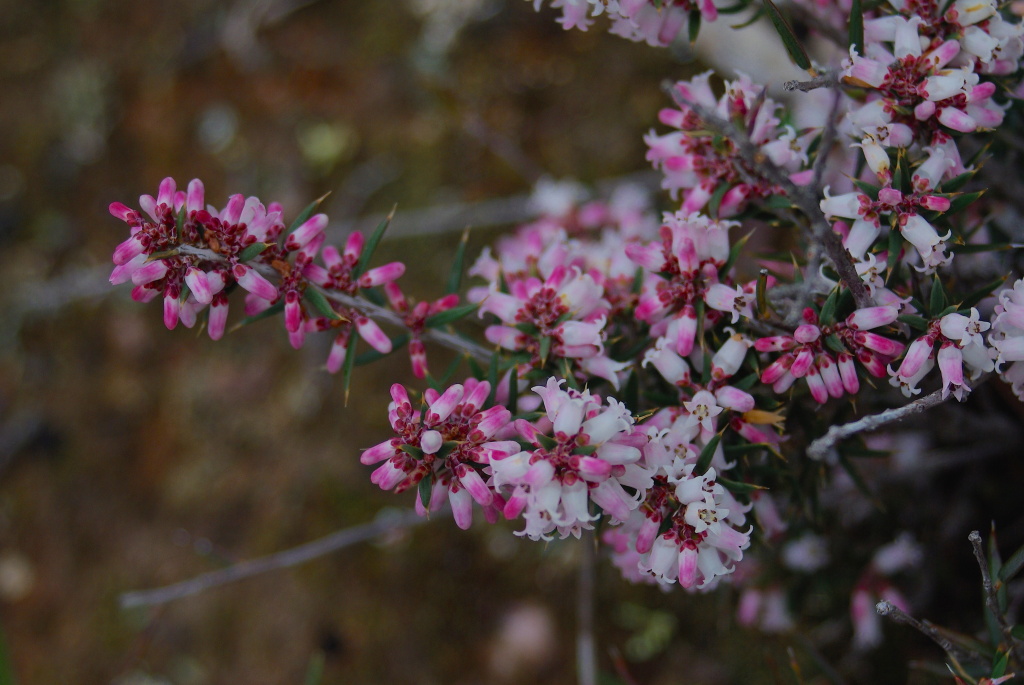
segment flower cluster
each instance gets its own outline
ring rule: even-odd
[[[673,43],[682,31],[695,21],[714,21],[719,14],[713,0],[552,0],[550,6],[561,9],[561,15],[558,21],[566,30],[574,28],[586,31],[593,23],[593,18],[605,13],[611,20],[610,32],[636,42],[644,42],[652,46],[667,46]],[[538,10],[544,0],[533,0],[534,8]]]
[[[179,191],[173,178],[162,180],[157,196],[143,195],[139,202],[142,213],[119,202],[110,204],[110,213],[128,224],[131,235],[113,252],[114,269],[110,277],[111,284],[133,282],[132,298],[143,303],[162,295],[165,325],[171,330],[180,322],[191,329],[204,314],[209,335],[215,341],[224,335],[228,314],[228,296],[237,286],[246,291],[245,314],[249,317],[281,311],[291,345],[300,348],[309,332],[330,331],[335,335],[326,367],[333,374],[341,369],[353,341],[353,331],[380,354],[391,352],[393,343],[374,320],[353,303],[364,289],[393,285],[406,269],[401,261],[367,269],[369,254],[364,255],[365,237],[357,231],[350,234],[342,250],[326,244],[327,215],[312,214],[313,206],[286,230],[279,203],[263,204],[258,198],[233,195],[222,210],[205,204],[205,189],[200,179],[191,180],[186,191]],[[389,289],[394,307],[407,315],[417,335],[422,332],[425,316],[452,308],[458,300],[450,298],[405,313],[407,302]],[[411,345],[414,371],[426,368],[422,343]]]
[[[790,126],[782,124],[776,113],[780,106],[765,95],[763,87],[755,84],[742,73],[737,80],[725,82],[725,94],[716,98],[709,84],[710,71],[689,81],[675,83],[673,90],[680,109],[663,109],[659,114],[660,122],[679,130],[659,136],[652,131],[645,138],[648,148],[647,159],[665,175],[661,185],[675,196],[683,190],[682,211],[686,213],[704,210],[714,196],[717,200],[717,216],[726,217],[738,214],[750,201],[784,193],[780,188],[759,176],[751,163],[738,155],[735,142],[709,133],[695,107],[714,114],[726,121],[735,121],[744,130],[761,155],[785,173],[798,185],[806,184],[814,175],[808,167],[807,148],[816,132],[810,131],[799,133]]]
[[[854,311],[845,320],[829,325],[821,324],[814,310],[807,308],[803,313],[803,323],[791,334],[758,338],[753,345],[758,352],[783,352],[779,357],[766,366],[760,377],[762,383],[771,384],[776,393],[786,392],[798,379],[803,378],[815,402],[823,404],[831,397],[840,398],[845,394],[856,395],[860,388],[855,361],[874,377],[882,378],[886,377],[886,366],[903,352],[904,344],[871,331],[895,322],[900,310],[896,306],[878,306]]]

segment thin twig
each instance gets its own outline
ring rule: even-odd
[[[934,625],[927,621],[919,621],[890,602],[884,600],[876,603],[876,610],[879,615],[890,619],[897,623],[911,626],[932,640],[952,658],[958,661],[977,658],[956,646],[944,636],[940,632]]]
[[[784,170],[773,164],[749,138],[732,123],[721,118],[712,110],[697,103],[688,102],[682,99],[670,83],[666,88],[678,105],[693,110],[707,128],[727,138],[735,145],[738,155],[745,161],[765,180],[781,188],[786,195],[811,223],[813,236],[823,247],[840,278],[853,295],[858,308],[873,306],[873,299],[857,272],[853,259],[842,244],[840,236],[836,234],[820,209],[819,202],[813,191],[799,186],[792,182]]]
[[[203,574],[188,580],[159,588],[123,593],[120,598],[120,606],[125,609],[143,606],[155,606],[200,593],[209,589],[271,571],[298,565],[360,542],[372,539],[392,531],[418,525],[428,520],[419,516],[413,511],[405,511],[392,515],[380,516],[372,522],[347,528],[302,545],[267,556],[241,562],[225,568]]]
[[[1022,663],[1018,651],[1018,642],[1012,634],[1012,627],[1009,623],[1004,612],[1000,610],[997,592],[992,580],[988,562],[986,558],[980,533],[975,530],[970,533],[968,537],[981,572],[984,592],[988,608],[999,625],[1007,646],[1017,663]]]
[[[938,390],[932,393],[903,406],[883,411],[846,424],[831,427],[826,434],[812,441],[807,450],[807,456],[812,459],[819,460],[824,459],[832,448],[840,441],[859,433],[872,431],[890,423],[901,420],[909,416],[920,413],[945,401],[942,390]]]
[[[577,591],[577,655],[577,685],[597,685],[597,670],[596,647],[594,635],[594,612],[596,545],[593,531],[584,531],[580,542],[582,546],[578,572]]]
[[[809,92],[821,88],[834,88],[838,86],[837,72],[833,71],[829,71],[806,81],[794,80],[786,81],[783,85],[784,90],[791,91]]]

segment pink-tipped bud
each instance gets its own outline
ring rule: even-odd
[[[344,248],[344,257],[354,260],[357,260],[361,254],[365,240],[361,232],[355,231],[349,235]]]
[[[213,292],[210,287],[209,280],[205,272],[195,267],[189,267],[184,278],[186,284],[197,302],[204,305],[210,304],[213,298]]]
[[[356,319],[355,324],[360,336],[374,349],[382,354],[389,354],[393,349],[391,340],[388,337],[380,328],[378,324],[372,320],[365,317],[360,317]]]
[[[132,219],[137,213],[122,203],[120,202],[114,202],[109,205],[109,212],[115,217],[127,223],[132,223]]]
[[[846,322],[851,329],[858,330],[870,330],[875,328],[893,323],[897,318],[899,314],[899,309],[894,306],[877,306],[858,309],[847,317]]]
[[[275,300],[278,296],[278,292],[275,286],[252,268],[243,264],[236,264],[233,268],[233,276],[240,286],[257,297],[269,301]]]
[[[481,506],[489,506],[493,501],[493,493],[486,485],[479,473],[471,467],[465,464],[459,464],[454,470],[457,477],[462,485]]]
[[[286,240],[284,246],[286,250],[291,251],[298,250],[305,246],[312,240],[322,234],[328,223],[328,215],[320,213],[311,217],[304,222],[291,233]]]
[[[822,353],[817,356],[816,361],[816,365],[827,390],[829,395],[835,398],[843,397],[844,391],[844,386],[838,366],[829,355]]]
[[[227,297],[221,294],[217,294],[213,298],[209,312],[207,327],[209,337],[213,340],[218,340],[222,338],[226,329],[226,325],[228,313],[228,302]]]
[[[285,305],[284,309],[285,321],[285,328],[290,333],[298,331],[302,324],[302,308],[298,291],[290,290],[285,294]]]
[[[837,365],[843,386],[847,393],[854,395],[859,391],[859,382],[853,357],[846,353],[839,353]]]
[[[122,265],[132,260],[139,255],[145,252],[146,248],[142,234],[137,233],[118,245],[113,254],[113,263],[116,265]]]
[[[164,296],[163,320],[166,327],[170,330],[174,329],[179,321],[180,305],[179,294],[169,290]]]
[[[372,287],[391,282],[397,279],[403,275],[406,267],[402,262],[393,262],[388,264],[368,270],[359,279],[359,286],[365,288]]]
[[[204,209],[205,197],[205,193],[204,186],[201,180],[197,179],[193,179],[188,186],[186,201],[186,211],[190,213],[199,211]]]
[[[821,329],[816,325],[804,324],[797,327],[793,336],[797,342],[805,344],[816,341],[821,336]]]
[[[428,372],[427,358],[426,349],[422,341],[418,339],[414,339],[410,341],[408,348],[413,375],[417,378],[424,379]]]
[[[444,393],[431,402],[425,416],[425,423],[429,425],[434,425],[447,419],[451,414],[455,408],[461,401],[464,394],[464,387],[460,384],[455,384],[446,389]]]
[[[131,276],[132,282],[136,285],[143,285],[157,281],[163,278],[167,273],[169,269],[165,260],[158,259],[144,264],[134,271]]]
[[[934,342],[929,336],[922,336],[911,343],[901,364],[898,371],[898,375],[905,378],[913,377],[921,367],[931,356],[934,344]]]

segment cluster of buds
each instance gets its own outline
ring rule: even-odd
[[[110,205],[110,213],[128,224],[131,235],[113,252],[114,269],[110,277],[111,284],[133,282],[132,298],[143,303],[162,295],[165,326],[173,329],[179,322],[191,328],[205,315],[207,332],[214,341],[224,336],[228,315],[228,296],[237,286],[246,291],[245,314],[250,317],[280,311],[292,347],[300,348],[308,332],[329,331],[335,335],[326,366],[333,373],[340,370],[354,342],[354,332],[381,355],[393,350],[392,340],[357,306],[353,306],[363,289],[394,286],[406,267],[399,261],[368,269],[369,254],[364,254],[365,238],[359,231],[350,234],[342,250],[326,244],[327,215],[312,213],[316,202],[287,229],[282,220],[282,207],[277,203],[263,204],[258,198],[233,195],[222,210],[205,204],[205,189],[200,179],[191,180],[186,191],[178,190],[173,178],[162,180],[157,196],[143,195],[139,201],[141,212],[116,201]],[[408,304],[393,288],[388,290],[393,306],[415,325],[411,349],[414,371],[423,373],[426,365],[424,347],[419,339],[426,317],[454,307],[458,300],[450,297],[407,312]]]
[[[758,153],[788,175],[791,181],[798,185],[807,184],[814,176],[808,167],[807,149],[816,131],[799,133],[790,126],[784,126],[776,115],[779,105],[765,95],[763,87],[755,84],[745,75],[725,83],[726,91],[719,99],[709,85],[710,72],[677,84],[672,88],[680,109],[663,109],[659,114],[660,122],[679,130],[659,136],[652,132],[644,137],[648,147],[647,159],[665,175],[661,185],[675,196],[683,190],[682,212],[704,211],[713,197],[718,197],[717,216],[728,217],[737,214],[751,201],[782,194],[782,189],[762,179],[750,163],[737,153],[736,142],[710,134],[695,107],[714,114],[722,120],[735,122],[748,135],[750,142],[758,147]]]
[[[813,309],[807,308],[803,313],[804,323],[798,326],[792,335],[762,337],[755,341],[754,348],[760,352],[781,352],[782,354],[764,369],[760,377],[761,383],[770,384],[776,393],[784,393],[799,379],[803,378],[814,401],[823,404],[831,397],[840,398],[845,394],[856,395],[860,389],[856,362],[875,378],[886,377],[886,367],[904,351],[904,344],[871,331],[896,322],[900,310],[894,306],[878,306],[856,310],[843,321],[829,325],[821,323]]]

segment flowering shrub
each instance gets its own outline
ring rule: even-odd
[[[117,201],[109,209],[131,232],[115,251],[111,283],[133,282],[132,299],[144,302],[161,297],[166,327],[204,325],[214,341],[225,334],[230,294],[245,290],[243,324],[280,314],[292,347],[321,331],[334,337],[326,368],[349,384],[361,340],[375,359],[406,346],[422,391],[393,384],[387,413],[394,434],[361,454],[374,483],[384,490],[413,491],[412,504],[422,516],[448,505],[459,528],[471,527],[475,503],[489,523],[517,519],[517,535],[543,541],[595,531],[625,579],[705,592],[733,579],[743,587],[739,621],[779,631],[792,625],[785,598],[760,556],[757,539],[779,540],[789,526],[778,460],[820,459],[858,478],[848,459],[864,442],[850,437],[951,397],[961,402],[993,371],[1024,400],[1024,281],[988,254],[1004,249],[979,192],[962,192],[982,169],[974,153],[991,138],[1020,89],[1023,25],[988,0],[947,4],[909,1],[852,10],[848,39],[817,84],[832,87],[837,105],[821,126],[797,130],[788,109],[745,75],[719,85],[709,73],[670,86],[660,125],[643,139],[672,202],[661,215],[634,189],[588,203],[570,185],[547,182],[536,189],[543,215],[484,251],[467,271],[478,280],[462,299],[454,287],[439,300],[414,302],[396,284],[406,268],[400,262],[371,266],[388,220],[368,238],[354,231],[341,249],[326,243],[327,218],[313,203],[286,227],[282,206],[235,194],[221,210],[206,205],[202,182],[193,179],[182,192],[170,177],[135,210]],[[598,15],[609,15],[613,33],[662,47],[725,10],[709,2],[555,0],[564,28],[589,29]],[[893,577],[921,560],[914,542],[905,536],[878,551],[850,594],[854,645],[866,649],[880,640],[874,603],[909,608]],[[459,384],[429,372],[426,349],[435,342],[463,352],[468,377]],[[794,249],[785,257],[750,254],[746,240],[772,223],[789,232]],[[786,545],[780,563],[797,571],[814,572],[825,551],[810,537]],[[797,64],[809,60],[774,3],[764,6]],[[794,414],[825,407],[840,433],[793,419]],[[897,397],[889,385],[922,402],[873,416],[871,410]],[[471,339],[460,322],[474,317],[486,323],[481,339]],[[465,254],[459,251],[450,283],[459,284]],[[814,9],[833,25],[838,7]]]

